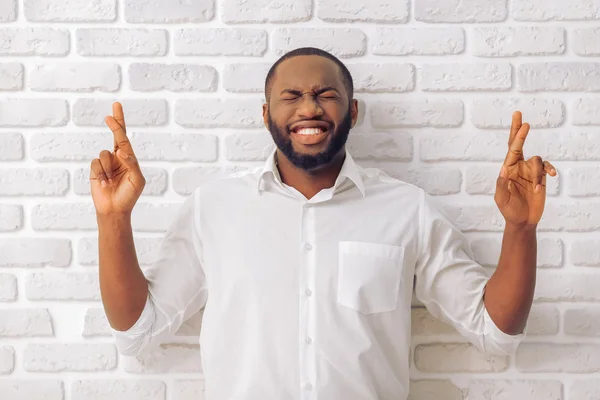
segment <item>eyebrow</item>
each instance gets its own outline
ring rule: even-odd
[[[314,89],[314,92],[318,95],[325,92],[330,91],[334,91],[338,93],[339,95],[339,91],[334,87],[329,86],[327,87],[320,88],[318,89]],[[302,91],[294,89],[285,89],[281,91],[280,95],[287,93],[297,95],[302,95]]]

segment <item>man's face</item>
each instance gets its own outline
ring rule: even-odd
[[[344,147],[350,130],[357,121],[357,100],[350,102],[343,84],[341,72],[333,61],[319,56],[296,56],[279,64],[273,80],[269,104],[263,106],[263,117],[277,147],[296,167],[309,171],[328,165]]]

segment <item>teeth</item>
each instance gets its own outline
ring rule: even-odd
[[[296,133],[304,135],[316,135],[321,133],[324,131],[320,128],[303,128],[299,130]]]

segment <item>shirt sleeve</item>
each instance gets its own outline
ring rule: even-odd
[[[142,313],[133,326],[126,331],[118,331],[111,327],[118,351],[122,354],[129,356],[138,355],[147,349],[157,346],[173,335],[186,320],[200,310],[206,303],[208,292],[205,276],[202,266],[202,245],[199,233],[199,203],[198,189],[188,197],[178,211],[175,221],[169,227],[161,243],[157,260],[143,271],[148,283],[149,293]]]
[[[474,261],[470,246],[464,236],[435,205],[429,195],[421,190],[420,209],[420,249],[415,271],[416,279],[415,294],[433,316],[451,325],[461,334],[481,351],[502,355],[514,353],[525,334],[509,335],[500,330],[489,315],[484,303],[483,296],[489,275],[483,267]]]

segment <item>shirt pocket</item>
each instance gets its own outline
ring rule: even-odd
[[[402,276],[402,266],[404,255],[404,247],[393,245],[348,241],[339,241],[339,258],[337,304],[348,307],[366,315],[370,314],[396,310],[398,302]]]

